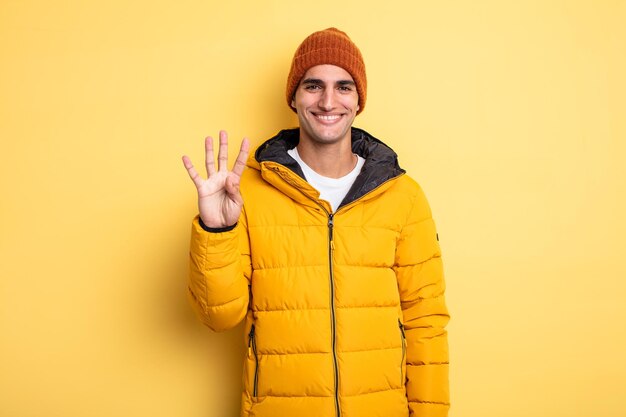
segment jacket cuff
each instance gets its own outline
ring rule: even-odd
[[[212,228],[205,225],[202,220],[201,217],[198,216],[199,223],[203,230],[204,230],[211,233],[221,233],[233,230],[237,225],[237,223],[233,224],[233,225],[220,228]]]

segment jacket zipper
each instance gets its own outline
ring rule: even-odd
[[[249,340],[248,347],[251,347],[254,355],[255,361],[254,381],[253,386],[253,397],[257,398],[258,386],[258,368],[259,368],[257,351],[256,347],[255,332],[255,326],[253,323],[249,334]]]
[[[406,352],[406,338],[405,334],[404,327],[400,319],[398,319],[398,323],[401,334],[402,352],[401,363],[400,361],[401,386],[405,386],[405,378],[403,370],[403,368]]]
[[[340,417],[341,414],[338,395],[339,385],[338,363],[336,351],[336,325],[334,291],[333,255],[334,244],[333,237],[334,217],[334,213],[328,213],[329,242],[328,246],[329,262],[330,293],[331,311],[331,323],[332,347],[334,366],[335,399],[336,411],[337,417]]]

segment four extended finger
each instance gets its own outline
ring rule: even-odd
[[[245,167],[246,162],[248,157],[249,149],[249,142],[247,138],[243,138],[240,149],[239,154],[234,164],[232,172],[238,176],[241,176]]]
[[[205,162],[207,174],[209,176],[216,172],[215,166],[213,146],[213,138],[210,136],[205,139]]]
[[[227,133],[222,129],[219,134],[219,140],[220,142],[219,146],[218,161],[218,170],[224,172],[228,169],[227,165],[228,159],[228,142]]]

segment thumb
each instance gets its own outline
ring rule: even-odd
[[[240,205],[244,203],[239,189],[240,183],[238,179],[233,178],[233,176],[228,176],[225,181],[225,189],[229,197],[235,202]]]

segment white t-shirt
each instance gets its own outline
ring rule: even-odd
[[[346,175],[340,178],[331,178],[320,175],[308,166],[300,157],[296,147],[287,151],[289,155],[297,161],[303,172],[308,183],[320,192],[320,199],[328,201],[331,205],[333,213],[338,207],[344,198],[360,172],[364,164],[365,159],[357,155],[358,160],[353,170]]]

